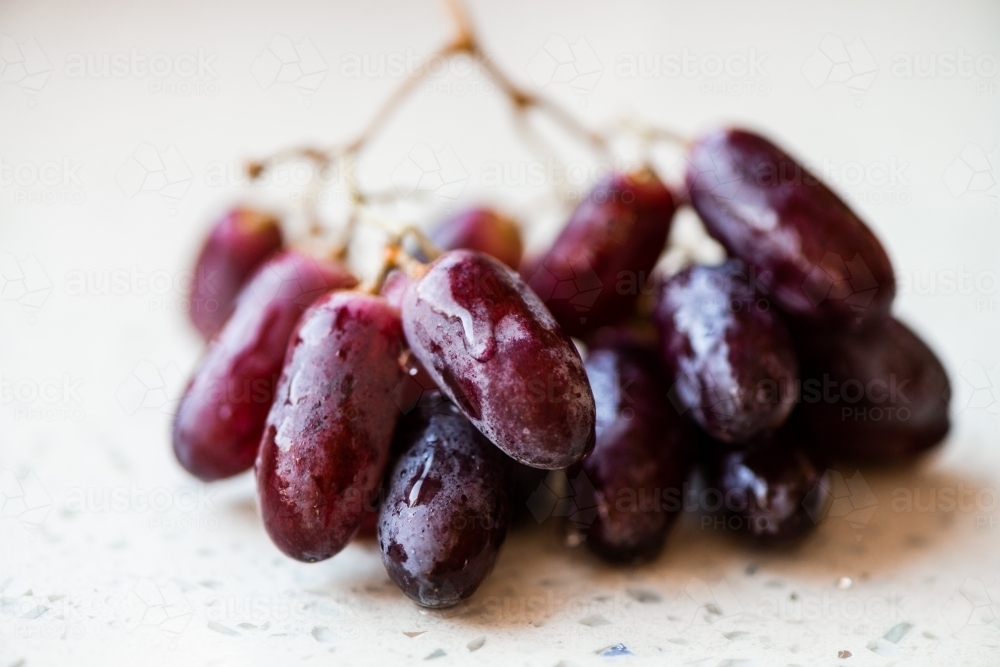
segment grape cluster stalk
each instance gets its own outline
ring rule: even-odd
[[[389,577],[418,605],[448,607],[471,596],[491,572],[510,526],[528,514],[544,521],[539,495],[555,470],[571,481],[572,529],[596,556],[620,564],[655,559],[685,508],[681,494],[694,477],[726,499],[715,511],[744,538],[768,545],[802,539],[815,529],[830,499],[827,467],[839,463],[906,465],[941,442],[949,430],[950,385],[940,361],[918,335],[891,315],[896,283],[888,254],[872,231],[848,205],[790,155],[760,134],[737,128],[717,129],[691,141],[667,130],[633,125],[627,131],[682,145],[687,165],[683,185],[668,185],[650,165],[611,173],[592,185],[546,251],[525,257],[519,222],[503,212],[476,205],[440,222],[428,233],[407,227],[389,234],[377,278],[363,285],[344,263],[349,238],[375,197],[348,178],[354,205],[333,251],[311,252],[290,241],[278,216],[238,206],[215,223],[196,260],[191,303],[214,303],[211,312],[194,309],[189,318],[209,344],[178,407],[171,436],[178,461],[193,475],[209,482],[254,469],[260,514],[270,539],[287,556],[310,563],[333,557],[354,540],[375,536]],[[434,57],[475,56],[520,117],[533,110],[544,113],[599,154],[609,153],[610,138],[586,127],[553,101],[522,89],[486,57],[458,0],[448,3],[459,29]],[[428,70],[422,66],[403,82],[355,139],[333,149],[293,148],[249,164],[252,177],[289,158],[350,166]],[[689,206],[729,255],[721,265],[690,265],[673,275],[659,268],[676,213]],[[316,218],[310,234],[317,237],[325,226]]]

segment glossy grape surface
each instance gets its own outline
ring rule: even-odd
[[[174,420],[173,447],[178,460],[192,474],[206,481],[232,476],[250,468],[254,461],[290,337],[301,314],[311,303],[330,290],[355,285],[355,278],[341,265],[312,259],[293,250],[276,256],[263,265],[242,290],[233,313],[209,347],[184,394]]]
[[[399,412],[390,395],[403,376],[398,359],[403,344],[398,312],[382,298],[345,290],[326,296],[307,311],[293,337],[272,408],[269,413],[256,464],[259,504],[265,527],[273,542],[287,555],[306,562],[322,560],[338,553],[352,538],[375,503]]]
[[[828,481],[824,479],[824,472],[805,452],[807,435],[796,425],[791,423],[774,435],[765,437],[749,449],[729,451],[722,447],[713,448],[718,457],[708,467],[709,487],[718,491],[723,503],[721,512],[728,518],[725,525],[763,544],[776,544],[792,541],[809,533],[824,515],[830,499]]]
[[[475,208],[448,219],[432,230],[430,237],[435,244],[444,250],[465,249],[476,250],[492,256],[511,268],[516,270],[521,262],[523,247],[520,228],[515,221],[494,210],[487,208]]]
[[[799,163],[763,137],[743,130],[730,129],[714,132],[693,143],[689,150],[686,180],[691,202],[711,235],[721,242],[731,256],[744,261],[776,304],[791,315],[844,328],[886,316],[895,293],[895,277],[890,261],[875,235],[842,200]]]
[[[689,414],[709,435],[726,442],[742,442],[762,432],[777,429],[790,414],[798,396],[798,367],[795,350],[788,330],[780,315],[747,282],[746,267],[736,259],[719,266],[692,266],[674,276],[662,286],[653,317],[660,332],[662,353],[675,378],[671,397],[674,407]]]
[[[813,432],[816,453],[825,458],[862,463],[889,463],[906,461],[939,443],[949,431],[950,384],[945,370],[933,351],[910,329],[891,317],[856,333],[836,335],[796,334],[803,369],[802,416]]]
[[[570,475],[578,494],[576,501],[579,509],[597,507],[596,517],[591,525],[583,528],[589,548],[605,559],[621,562],[648,560],[658,554],[669,530],[681,512],[683,486],[690,474],[693,430],[667,402],[668,378],[655,350],[627,344],[618,344],[593,350],[588,357],[586,367],[597,404],[597,440],[594,452],[579,465],[584,476]]]
[[[505,457],[450,403],[437,408],[416,410],[399,424],[399,434],[409,442],[389,477],[387,494],[379,516],[379,537],[383,562],[389,575],[408,597],[420,605],[437,608],[451,606],[472,595],[492,569],[507,532],[509,512],[505,488]]]
[[[403,324],[410,347],[436,384],[492,442],[513,458],[530,466],[551,469],[568,467],[590,451],[594,442],[594,401],[579,353],[532,291],[512,271],[495,259],[474,251],[459,250],[443,254],[407,291],[402,306]]]
[[[616,322],[630,313],[638,297],[651,278],[650,274],[665,245],[675,210],[674,200],[669,190],[649,171],[632,174],[614,173],[597,185],[579,205],[547,253],[526,266],[523,274],[531,288],[537,293],[567,334],[580,338],[599,328]]]
[[[255,270],[269,257],[280,249],[283,242],[279,221],[270,214],[248,208],[235,208],[228,213],[212,228],[195,263],[189,296],[189,318],[206,340],[211,339],[220,329],[233,310],[240,290]]]

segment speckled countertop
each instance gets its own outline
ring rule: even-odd
[[[908,471],[832,470],[836,500],[814,535],[793,550],[753,550],[697,512],[686,512],[657,561],[640,567],[613,569],[568,542],[555,518],[511,532],[493,575],[470,601],[445,613],[418,610],[389,582],[374,544],[356,543],[330,561],[308,566],[285,558],[269,543],[256,514],[252,479],[247,475],[210,486],[195,483],[172,459],[168,416],[202,348],[183,317],[185,272],[210,217],[246,194],[239,176],[239,161],[291,142],[340,139],[359,127],[399,79],[377,59],[426,53],[445,38],[446,20],[431,2],[313,3],[303,0],[245,10],[230,3],[137,4],[116,0],[97,7],[16,1],[0,4],[0,496],[0,667],[48,665],[197,664],[213,665],[336,664],[660,665],[1000,665],[1000,207],[1000,91],[1000,9],[971,0],[934,7],[859,2],[802,6],[781,3],[614,4],[473,2],[489,44],[513,75],[544,89],[593,124],[626,112],[692,132],[730,118],[764,129],[816,164],[884,238],[901,279],[896,311],[940,352],[955,386],[954,429],[943,449]],[[538,164],[509,131],[502,104],[468,72],[450,71],[432,80],[367,157],[360,174],[377,187],[420,190],[429,204],[399,213],[407,221],[484,197],[533,220],[547,187],[515,175]],[[132,55],[182,68],[161,78],[132,63],[118,74],[99,74],[103,55]],[[587,154],[557,141],[560,152],[586,175],[550,171],[549,182],[581,188],[595,172]],[[693,65],[680,73],[630,74],[629,59],[686,55]],[[293,174],[251,196],[282,206],[306,193]],[[906,62],[967,62],[966,74],[907,75]],[[528,234],[535,245],[553,232],[551,205]],[[714,61],[758,62],[752,70],[712,75]],[[694,235],[687,213],[675,225],[678,238]],[[677,156],[656,157],[669,176]]]

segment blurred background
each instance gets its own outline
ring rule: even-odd
[[[686,518],[658,561],[640,568],[614,570],[577,551],[565,556],[558,534],[514,535],[475,603],[445,615],[420,612],[389,583],[372,545],[353,546],[333,560],[310,566],[286,560],[268,541],[256,517],[249,474],[206,488],[176,465],[169,444],[169,418],[203,346],[183,312],[193,256],[211,223],[233,203],[257,201],[299,222],[312,205],[334,230],[343,216],[346,189],[336,169],[316,176],[303,163],[276,170],[254,186],[244,177],[243,164],[288,146],[327,146],[352,139],[402,80],[453,33],[444,5],[433,2],[164,2],[38,3],[4,0],[0,13],[0,666],[142,661],[255,664],[291,660],[438,659],[550,665],[598,663],[619,643],[640,660],[735,664],[818,663],[882,664],[992,664],[1000,644],[1000,117],[1000,5],[989,1],[869,3],[859,2],[469,2],[469,10],[483,44],[497,65],[525,88],[551,97],[592,128],[608,128],[625,118],[692,136],[725,123],[761,130],[811,167],[856,209],[882,239],[898,271],[897,315],[922,335],[944,360],[955,392],[953,431],[933,459],[906,473],[843,470],[847,493],[817,536],[794,552],[756,553]],[[543,118],[534,125],[547,147],[521,141],[506,101],[470,60],[440,61],[355,165],[361,187],[408,198],[379,214],[392,224],[424,224],[468,203],[492,202],[522,219],[531,248],[551,238],[574,199],[610,166]],[[680,155],[668,145],[654,151],[656,168],[676,183]],[[686,212],[673,232],[681,241],[698,239],[697,221]],[[378,240],[367,230],[357,240],[361,259]],[[635,145],[617,145],[622,167],[638,156]]]

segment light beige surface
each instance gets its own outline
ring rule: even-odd
[[[1000,10],[995,3],[706,3],[478,2],[472,5],[487,44],[513,76],[552,95],[595,126],[624,113],[692,133],[729,120],[761,128],[815,165],[860,210],[886,242],[901,277],[897,311],[939,350],[955,385],[955,427],[943,451],[917,469],[897,472],[840,470],[840,498],[813,538],[792,552],[753,551],[689,513],[655,564],[615,570],[566,545],[557,526],[547,524],[511,535],[493,577],[468,604],[447,613],[421,613],[389,583],[372,546],[353,546],[332,561],[310,566],[288,561],[268,542],[256,516],[249,476],[205,488],[183,473],[169,452],[169,412],[201,348],[181,313],[185,269],[212,216],[246,193],[238,179],[239,161],[294,142],[342,140],[358,129],[398,80],[391,63],[413,61],[444,40],[449,24],[434,3],[102,3],[99,8],[63,3],[0,3],[0,326],[0,667],[79,664],[376,664],[430,658],[432,664],[510,664],[887,665],[1000,665],[1000,402],[1000,153]],[[425,221],[437,212],[481,198],[503,203],[529,219],[535,246],[552,234],[559,211],[545,194],[551,184],[583,189],[596,170],[588,153],[557,136],[556,145],[574,169],[553,172],[516,141],[501,101],[461,66],[431,80],[361,163],[362,183],[373,189],[419,190],[425,203],[395,211],[397,220]],[[304,190],[294,175],[252,196],[285,207]],[[105,56],[122,55],[120,75],[87,72]],[[182,70],[162,78],[144,73],[141,57]],[[696,229],[689,215],[678,221],[677,237],[695,237]],[[657,164],[674,175],[677,155],[662,151]],[[600,655],[620,643],[633,657]]]

